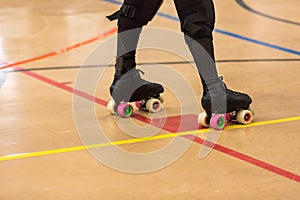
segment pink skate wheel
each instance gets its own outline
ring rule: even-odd
[[[211,128],[218,130],[221,130],[225,128],[226,122],[225,115],[219,114],[215,114],[214,116],[213,114],[210,120],[210,124]]]
[[[135,104],[138,109],[142,109],[141,101],[137,101],[136,103],[135,101]]]
[[[231,118],[231,117],[230,113],[226,113],[225,115],[225,119],[228,121],[232,121]]]
[[[117,113],[122,117],[130,117],[133,112],[133,107],[129,104],[125,103],[121,103],[118,107],[117,109]]]

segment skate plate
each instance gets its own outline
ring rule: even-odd
[[[153,113],[159,112],[162,108],[161,104],[162,104],[164,100],[163,99],[160,95],[159,97],[150,97],[146,99],[140,100],[142,101],[130,102],[121,102],[117,103],[113,100],[109,101],[109,102],[107,105],[107,109],[111,114],[118,115],[125,118],[129,117],[133,114],[134,110],[133,106],[129,103],[135,103],[136,107],[141,110]]]
[[[224,114],[213,114],[210,116],[205,113],[207,112],[203,112],[199,114],[198,119],[198,124],[199,124],[204,127],[210,127],[217,130],[221,130],[225,128],[226,126],[226,122],[230,122],[242,124],[248,124],[252,122],[254,114],[252,110],[250,109],[236,109],[238,110]]]

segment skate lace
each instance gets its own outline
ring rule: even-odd
[[[145,75],[145,72],[139,69],[137,69],[135,70],[143,75]]]
[[[138,78],[139,76],[139,82],[140,80],[141,84],[145,85],[146,84],[153,84],[153,83],[141,78],[140,74],[145,75],[145,72],[139,69],[136,69],[137,74],[139,74]]]

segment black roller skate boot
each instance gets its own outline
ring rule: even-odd
[[[203,108],[204,108],[205,112],[200,114],[198,118],[199,124],[206,127],[210,126],[215,129],[219,129],[219,130],[224,128],[226,124],[226,120],[228,121],[237,122],[243,124],[248,124],[252,122],[253,116],[253,112],[249,108],[252,101],[251,97],[249,95],[231,90],[227,88],[227,86],[223,82],[222,76],[214,85],[209,87],[202,82],[204,87],[203,95],[201,103]]]
[[[153,83],[146,80],[142,79],[140,73],[144,74],[142,71],[135,68],[136,65],[135,60],[134,53],[130,53],[123,56],[117,58],[116,63],[116,71],[113,83],[110,87],[110,93],[113,99],[109,102],[107,107],[110,112],[114,114],[117,114],[123,117],[130,117],[133,112],[133,107],[128,103],[135,102],[135,104],[139,109],[152,112],[157,112],[161,110],[161,104],[163,100],[160,94],[164,92],[163,86],[157,83]]]

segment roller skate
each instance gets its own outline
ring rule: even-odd
[[[200,113],[198,117],[198,123],[202,126],[206,127],[210,127],[217,130],[221,130],[225,128],[226,124],[226,121],[243,124],[247,124],[251,123],[254,115],[250,107],[252,100],[250,96],[246,94],[230,90],[222,81],[221,84],[223,84],[224,91],[222,95],[215,95],[211,97],[206,86],[204,86],[204,91],[202,99],[202,107],[204,108],[205,112]]]
[[[163,98],[159,95],[165,91],[162,85],[156,83],[152,83],[141,78],[140,73],[145,74],[140,70],[136,70],[138,69],[133,68],[125,74],[118,80],[115,79],[110,88],[110,93],[113,99],[108,103],[107,108],[112,114],[116,114],[122,117],[129,117],[133,114],[134,110],[133,106],[129,103],[134,102],[137,108],[141,110],[152,112],[159,112],[161,109],[161,105],[163,102]]]

